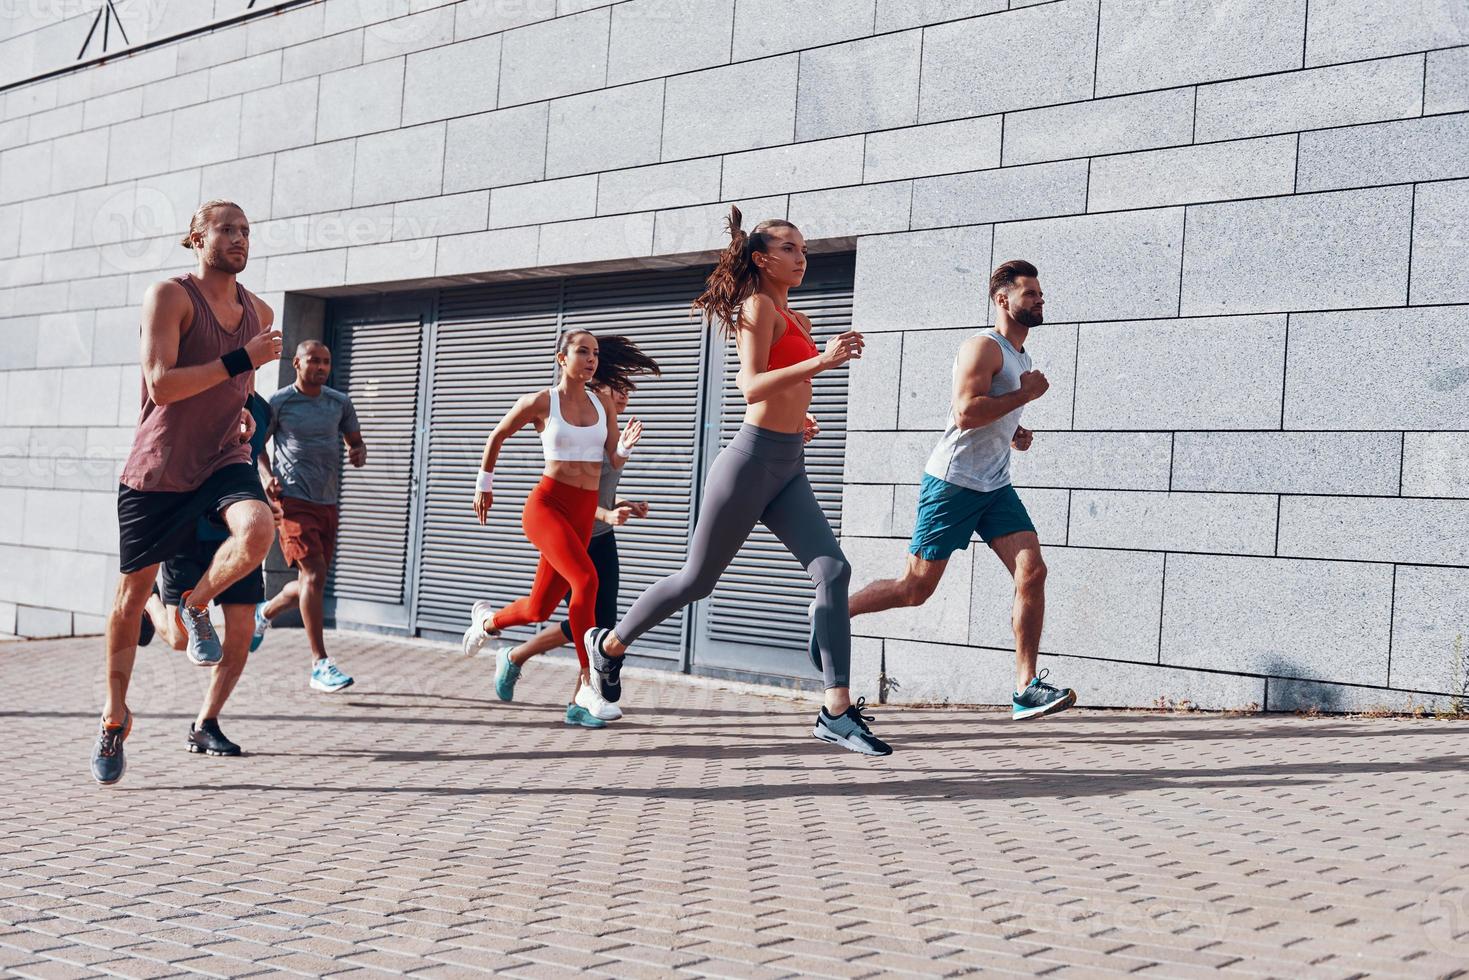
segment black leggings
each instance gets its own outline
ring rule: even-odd
[[[619,560],[614,530],[590,538],[587,551],[596,571],[598,586],[594,612],[595,626],[607,628],[612,626],[617,619],[619,580]],[[568,642],[575,642],[569,621],[561,621],[560,628]],[[568,591],[567,600],[571,597]]]
[[[849,687],[850,637],[848,598],[850,567],[813,492],[804,467],[803,434],[779,433],[745,423],[730,444],[719,453],[708,473],[703,501],[683,568],[645,590],[614,629],[618,639],[630,646],[639,636],[691,602],[708,597],[758,521],[772,531],[806,569],[817,589],[812,639],[821,654],[824,687]]]

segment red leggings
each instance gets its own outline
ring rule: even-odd
[[[541,553],[534,582],[528,595],[513,602],[492,616],[492,625],[497,629],[549,621],[569,587],[571,593],[568,615],[579,660],[584,669],[589,665],[584,643],[584,633],[596,625],[595,610],[598,579],[588,548],[598,503],[598,490],[578,488],[544,476],[528,496],[523,512],[522,524],[526,537]]]

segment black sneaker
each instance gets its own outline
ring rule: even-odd
[[[191,724],[190,732],[187,739],[188,749],[191,753],[205,754],[213,756],[238,756],[242,754],[240,746],[229,740],[222,732],[216,719],[206,719],[202,727]]]
[[[812,733],[817,739],[839,745],[852,751],[871,756],[884,756],[892,753],[891,747],[873,735],[867,723],[874,718],[861,713],[866,706],[866,698],[861,698],[838,717],[830,715],[824,707],[820,710]]]
[[[1020,720],[1045,716],[1065,710],[1076,703],[1076,694],[1073,690],[1058,688],[1045,682],[1044,678],[1048,675],[1049,670],[1041,670],[1024,691],[1014,694],[1012,700],[1012,720]]]
[[[584,634],[584,644],[590,655],[592,671],[591,678],[597,690],[606,701],[616,703],[621,697],[620,672],[624,656],[610,657],[602,651],[601,641],[611,630],[606,628],[594,627]]]

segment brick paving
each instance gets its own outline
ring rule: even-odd
[[[628,671],[625,720],[601,732],[565,729],[559,715],[572,674],[567,661],[538,661],[527,670],[515,705],[493,699],[490,658],[463,661],[443,646],[337,633],[329,642],[358,685],[336,696],[309,692],[301,634],[279,631],[253,659],[222,726],[249,754],[236,760],[189,756],[183,743],[204,675],[176,654],[145,648],[130,699],[136,718],[125,781],[110,790],[93,785],[85,767],[101,691],[100,641],[66,640],[0,646],[7,790],[0,804],[0,970],[20,977],[334,975],[688,976],[744,977],[1009,974],[1061,976],[1455,976],[1469,969],[1469,721],[1086,712],[1021,725],[994,711],[879,708],[878,730],[898,753],[876,761],[841,752],[810,739],[811,703],[672,675]]]

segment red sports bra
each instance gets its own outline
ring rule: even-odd
[[[787,322],[787,328],[783,334],[770,348],[766,371],[773,370],[793,365],[817,355],[819,351],[813,341],[807,336],[797,320],[783,310],[778,310]]]

